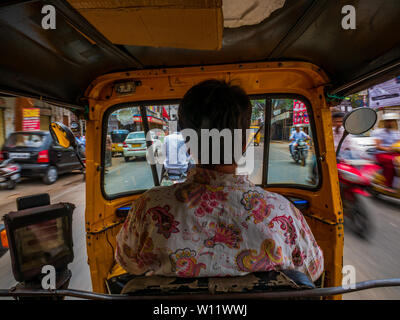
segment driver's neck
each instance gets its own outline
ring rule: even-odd
[[[237,165],[236,164],[222,165],[203,165],[199,164],[196,166],[207,170],[212,170],[217,171],[222,173],[231,174],[235,174],[236,172]]]

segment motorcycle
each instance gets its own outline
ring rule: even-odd
[[[391,146],[393,150],[399,154],[394,160],[395,168],[395,175],[394,180],[397,185],[395,189],[391,188],[387,186],[386,180],[382,173],[383,169],[379,164],[376,164],[376,169],[371,179],[371,183],[369,189],[370,193],[375,196],[383,195],[391,197],[396,199],[400,199],[400,141]],[[375,154],[375,149],[370,149],[366,151],[370,154]]]
[[[10,190],[14,189],[15,188],[17,183],[21,180],[21,167],[17,164],[13,162],[13,159],[8,159],[3,161],[0,165],[0,187],[2,188],[6,188]]]
[[[371,195],[368,191],[371,177],[377,169],[377,165],[372,162],[364,159],[339,159],[337,166],[339,178],[340,189],[343,207],[344,215],[346,217],[345,222],[350,220],[350,228],[361,238],[366,239],[371,233],[373,224],[370,216],[368,213],[368,204],[366,199],[371,197]]]
[[[163,165],[162,171],[162,175],[161,185],[163,186],[167,186],[175,184],[184,182],[186,180],[187,174],[179,171],[171,170],[173,169],[166,170],[164,166]]]
[[[307,142],[303,139],[298,139],[293,149],[292,156],[293,160],[297,163],[300,161],[302,166],[304,166],[306,165],[306,161],[308,154],[308,146]]]

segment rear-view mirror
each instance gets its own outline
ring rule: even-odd
[[[358,135],[366,132],[373,128],[377,120],[377,115],[374,109],[363,107],[352,110],[346,115],[343,120],[343,126],[347,132],[354,135]]]
[[[69,148],[70,146],[75,147],[76,143],[75,137],[71,130],[66,126],[63,124],[59,122],[52,122],[49,127],[49,130],[54,140],[60,145],[65,148]]]

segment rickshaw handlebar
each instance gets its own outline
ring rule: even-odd
[[[79,290],[68,289],[62,290],[40,290],[18,289],[14,287],[8,290],[0,289],[0,297],[4,296],[23,297],[35,296],[52,297],[71,297],[95,300],[198,300],[251,299],[272,299],[295,298],[311,298],[343,294],[375,288],[396,286],[400,286],[400,278],[394,278],[392,279],[372,280],[349,285],[349,288],[343,286],[289,291],[257,293],[234,293],[212,294],[188,294],[161,296],[134,296],[122,294],[102,294]]]

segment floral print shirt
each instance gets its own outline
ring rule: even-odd
[[[133,274],[143,274],[150,271],[154,274],[159,275],[184,277],[237,276],[259,271],[294,269],[305,273],[314,281],[322,274],[324,266],[322,252],[315,239],[301,212],[281,195],[263,190],[250,182],[247,176],[222,173],[197,167],[189,172],[187,180],[183,183],[165,187],[156,187],[147,191],[135,201],[131,210],[117,237],[116,260],[124,269]]]

